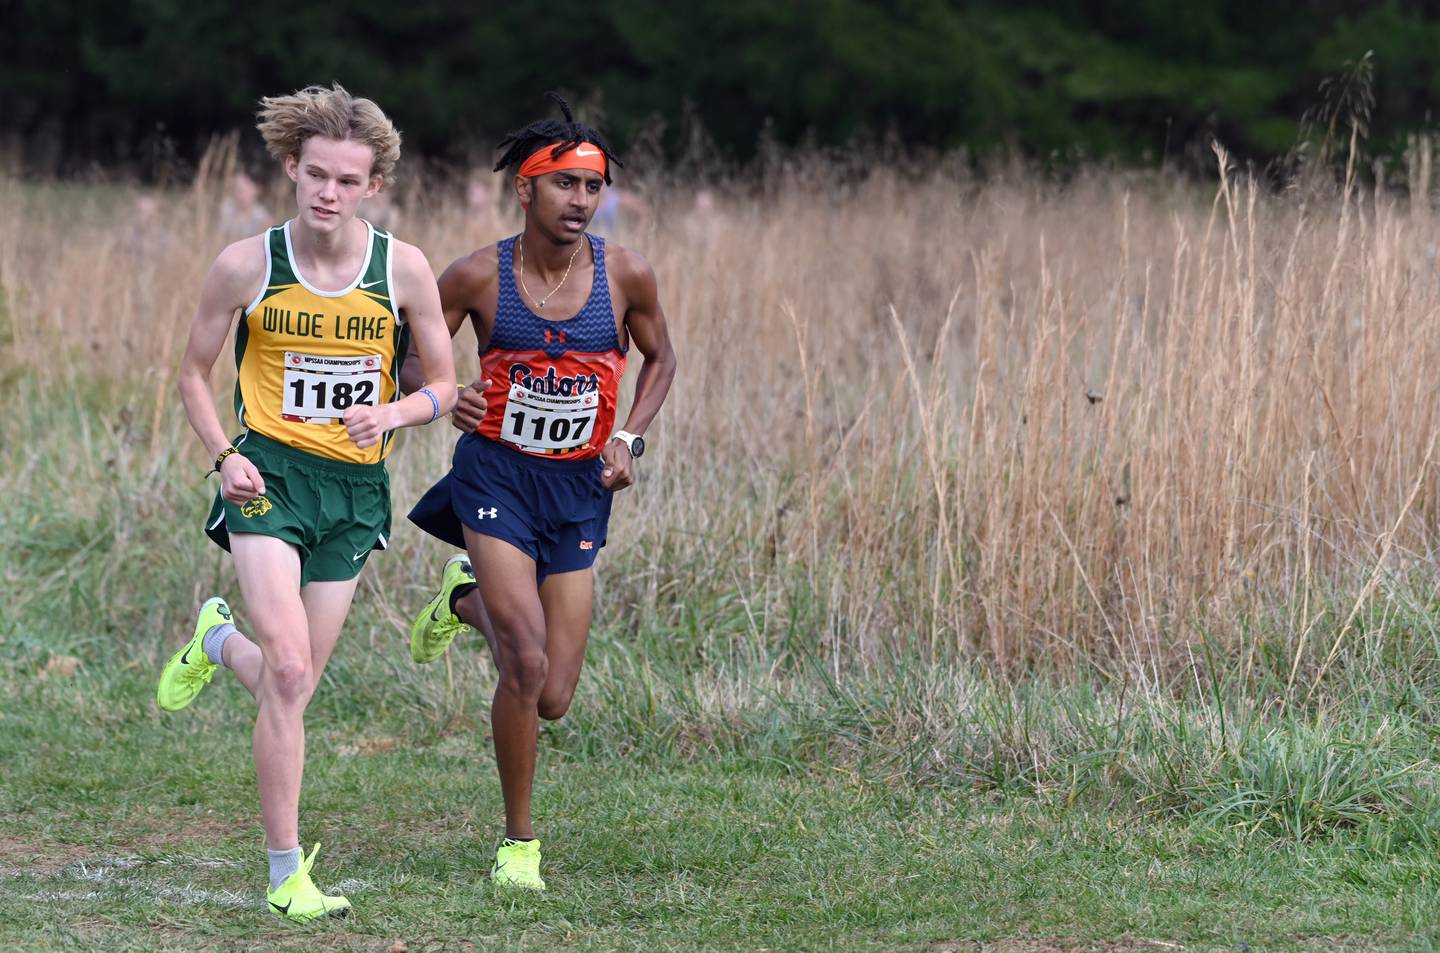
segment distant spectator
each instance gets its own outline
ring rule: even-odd
[[[611,184],[602,191],[599,207],[591,220],[590,231],[603,236],[612,237],[618,232],[622,219],[643,221],[649,213],[649,204],[633,192]],[[632,224],[630,229],[634,231],[637,226]]]
[[[159,256],[167,250],[171,239],[169,230],[161,215],[161,206],[157,197],[147,192],[137,195],[125,242],[125,252],[136,259]]]
[[[592,219],[590,226],[590,232],[606,236],[612,236],[618,226],[621,202],[621,191],[618,186],[613,185],[602,191],[599,205]]]
[[[467,225],[475,230],[477,241],[486,242],[491,241],[502,228],[499,216],[499,211],[494,202],[493,176],[488,170],[476,169],[470,175],[467,181],[465,191],[465,199],[467,214]]]
[[[685,229],[690,239],[697,244],[707,245],[713,242],[718,232],[718,222],[715,210],[715,194],[710,188],[700,188],[695,194],[694,205],[685,223]]]
[[[259,201],[260,189],[257,183],[243,171],[238,171],[232,176],[230,190],[220,205],[220,224],[222,233],[227,242],[251,236],[263,231],[274,223],[270,211]]]
[[[393,233],[399,229],[401,214],[399,207],[393,201],[390,190],[383,189],[363,202],[360,211],[360,217],[377,227]]]
[[[478,170],[471,175],[466,187],[466,200],[468,209],[472,215],[489,215],[493,207],[492,198],[492,190],[486,173]]]

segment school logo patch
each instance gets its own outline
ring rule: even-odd
[[[581,540],[579,543],[579,549],[587,551],[593,549],[593,541],[589,540]]]
[[[262,495],[257,497],[242,504],[240,508],[241,515],[247,518],[262,516],[269,512],[272,508],[272,504],[267,497]]]

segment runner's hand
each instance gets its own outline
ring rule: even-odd
[[[256,467],[244,456],[239,452],[230,454],[220,464],[221,492],[224,499],[232,503],[241,504],[264,494],[265,490],[264,481]]]
[[[485,393],[491,381],[487,379],[482,381],[478,381],[461,390],[456,404],[450,416],[454,427],[468,433],[477,431],[488,409],[488,404]]]
[[[381,422],[381,409],[367,404],[354,404],[346,410],[342,418],[350,438],[359,448],[367,448],[378,443],[387,428]]]
[[[606,443],[602,451],[603,468],[600,482],[604,488],[611,490],[621,490],[634,484],[633,460],[628,447],[623,440],[612,439]]]

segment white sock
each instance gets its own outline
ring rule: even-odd
[[[300,869],[302,858],[302,850],[298,847],[287,850],[267,850],[269,861],[270,891],[278,889],[285,880]]]
[[[203,636],[202,643],[203,650],[211,662],[217,665],[224,666],[223,649],[226,640],[232,635],[237,633],[235,626],[227,622],[214,626]]]

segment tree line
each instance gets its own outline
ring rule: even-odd
[[[448,160],[467,156],[546,109],[540,92],[553,87],[569,94],[621,149],[643,140],[671,154],[697,147],[743,163],[765,140],[786,146],[896,142],[909,149],[1017,150],[1030,156],[1153,162],[1218,136],[1236,155],[1265,159],[1294,147],[1300,120],[1323,95],[1319,83],[1374,50],[1372,146],[1386,152],[1427,122],[1440,79],[1440,19],[1420,3],[1313,0],[1272,4],[1228,0],[1012,0],[1003,3],[936,0],[549,0],[545,5],[455,3],[450,0],[255,0],[243,6],[217,0],[0,0],[0,97],[12,150],[56,171],[115,161],[140,166],[169,156],[192,157],[210,136],[248,125],[258,96],[334,80],[381,103],[405,132],[408,150]]]

